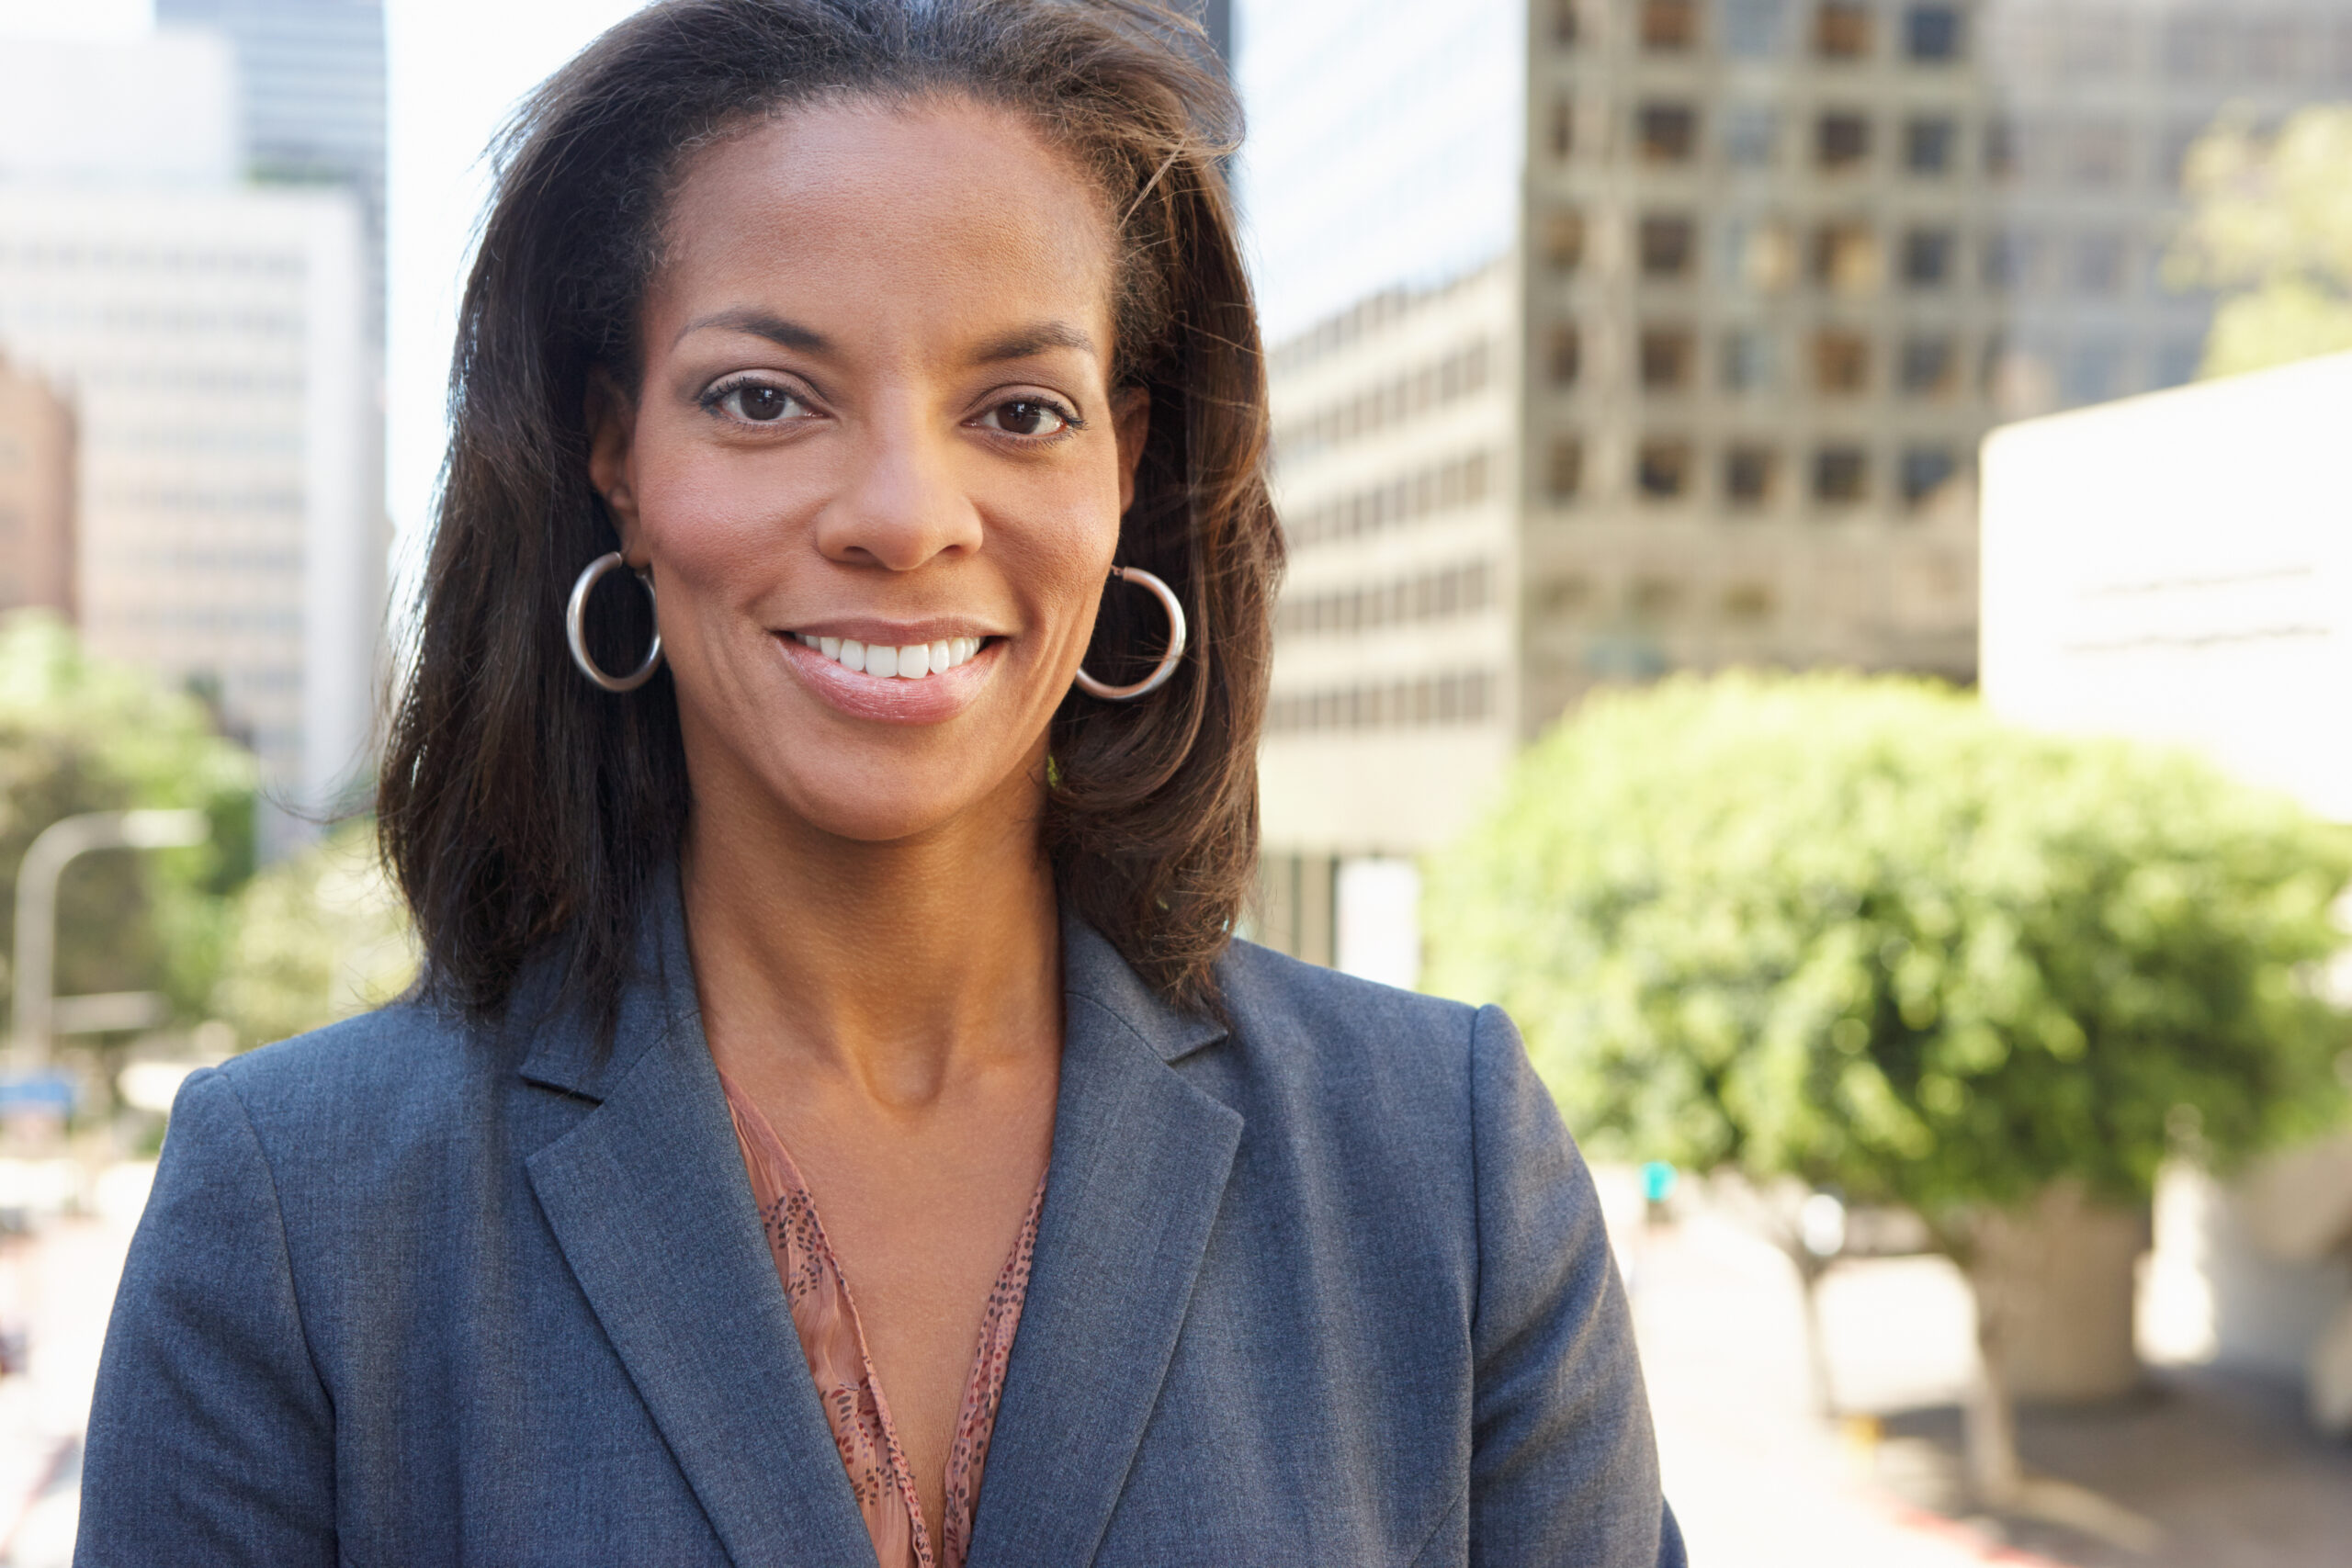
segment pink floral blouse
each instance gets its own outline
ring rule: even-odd
[[[962,1568],[967,1560],[984,1463],[1003,1389],[1008,1359],[1024,1301],[1044,1190],[1042,1182],[989,1299],[946,1467],[941,1540],[935,1549],[923,1523],[914,1482],[867,1349],[848,1282],[830,1247],[812,1199],[790,1156],[757,1107],[721,1077],[762,1220],[804,1353],[881,1568]]]

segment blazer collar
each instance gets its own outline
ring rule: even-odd
[[[530,1081],[600,1103],[567,1133],[526,1158],[529,1180],[575,1278],[734,1563],[741,1568],[872,1568],[875,1557],[797,1337],[702,1030],[673,873],[659,882],[640,931],[638,958],[609,1048],[602,1049],[578,1009],[539,1008],[540,1033],[521,1071]]]
[[[600,1041],[591,1018],[562,992],[560,973],[551,962],[534,966],[518,987],[509,1027],[530,1032],[533,1040],[520,1069],[526,1080],[600,1103],[614,1086],[625,1081],[650,1048],[689,1034],[699,1047],[701,1040],[700,1009],[691,966],[677,868],[673,860],[658,871],[640,903],[636,944],[611,1040]]]
[[[1092,1560],[1115,1507],[1171,1361],[1241,1136],[1243,1117],[1181,1076],[1170,1064],[1224,1037],[1221,1026],[1170,1008],[1148,988],[1103,938],[1072,916],[1063,921],[1066,1009],[1064,1051],[1047,1188],[1027,1292],[986,1466],[968,1568],[1080,1568]]]
[[[574,1010],[542,1001],[523,1077],[599,1106],[526,1162],[533,1188],[580,1284],[736,1564],[871,1565],[872,1551],[797,1341],[701,1027],[674,869],[647,899],[636,961],[608,1049]],[[1065,1036],[1047,1188],[1029,1286],[983,1479],[970,1568],[1078,1568],[1091,1561],[1112,1516],[1168,1371],[1243,1131],[1241,1115],[1188,1081],[1170,1065],[1224,1038],[1220,1024],[1168,1006],[1082,919],[1064,914]]]

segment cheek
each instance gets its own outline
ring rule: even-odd
[[[742,579],[748,567],[774,558],[781,525],[793,513],[798,498],[793,474],[775,465],[718,460],[709,451],[656,441],[639,464],[639,512],[648,550],[669,576],[699,585]]]

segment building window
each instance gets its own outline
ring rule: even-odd
[[[2041,248],[2038,235],[2023,231],[2005,231],[1989,237],[1984,251],[1984,282],[1987,288],[1998,291],[2018,291],[2030,288],[2034,281]]]
[[[1583,443],[1575,435],[1561,435],[1554,437],[1549,447],[1546,472],[1546,491],[1553,502],[1564,502],[1575,498],[1580,491],[1583,474]]]
[[[1581,339],[1579,327],[1574,322],[1562,322],[1551,327],[1546,336],[1544,362],[1548,382],[1555,388],[1562,389],[1574,386],[1579,378],[1581,364]]]
[[[1688,104],[1650,102],[1640,105],[1636,116],[1636,148],[1643,162],[1650,164],[1678,164],[1690,162],[1697,149],[1698,112]]]
[[[2247,17],[2242,39],[2246,73],[2256,81],[2272,84],[2296,83],[2315,50],[2315,39],[2308,39],[2301,19],[2290,17],[2272,16]]]
[[[1566,160],[1573,153],[1575,122],[1573,100],[1566,97],[1556,97],[1551,105],[1547,141],[1551,155],[1556,160]]]
[[[1541,614],[1549,616],[1570,615],[1584,610],[1592,597],[1592,585],[1589,579],[1579,574],[1547,580],[1534,596],[1535,606]]]
[[[1859,113],[1836,111],[1821,114],[1816,124],[1816,162],[1824,171],[1849,171],[1866,163],[1871,152],[1871,125],[1867,117]]]
[[[1984,141],[1984,170],[1990,178],[2004,179],[2013,177],[2019,173],[2022,162],[2022,133],[2015,120],[1998,118],[1986,125]]]
[[[1690,363],[1694,355],[1691,332],[1680,327],[1652,327],[1642,330],[1639,340],[1640,376],[1644,389],[1653,391],[1673,391],[1684,389],[1690,381]]]
[[[1724,52],[1736,59],[1763,59],[1776,57],[1781,52],[1788,0],[1720,0],[1719,14]]]
[[[1834,445],[1822,447],[1815,454],[1813,491],[1815,501],[1838,505],[1860,502],[1866,495],[1868,471],[1867,454],[1860,446]]]
[[[2109,400],[2120,393],[2126,350],[2119,340],[2097,338],[2077,343],[2064,356],[2063,363],[2062,397],[2070,406]]]
[[[1865,58],[1872,51],[1872,17],[1871,6],[1859,0],[1823,0],[1816,9],[1815,23],[1815,44],[1816,55],[1825,60],[1858,60]]]
[[[1908,9],[1905,21],[1905,52],[1912,61],[1926,62],[1947,62],[1962,57],[1962,19],[1958,7],[1949,5],[1915,5]]]
[[[1641,0],[1638,29],[1643,49],[1652,52],[1679,52],[1692,49],[1697,41],[1699,21],[1697,0]]]
[[[1636,479],[1640,493],[1652,500],[1678,499],[1687,491],[1691,452],[1688,442],[1678,439],[1652,439],[1642,442],[1637,452]]]
[[[1951,281],[1957,238],[1951,231],[1941,229],[1914,229],[1904,236],[1902,268],[1905,284],[1914,288],[1939,288]]]
[[[1643,276],[1657,279],[1681,278],[1690,275],[1695,246],[1695,225],[1689,218],[1654,214],[1644,217],[1639,220],[1637,244],[1640,269]]]
[[[1916,118],[1906,123],[1905,137],[1905,163],[1907,170],[1917,175],[1942,175],[1951,171],[1956,160],[1959,128],[1953,119],[1944,117]]]
[[[1586,228],[1582,212],[1572,210],[1555,210],[1545,217],[1543,232],[1544,259],[1553,271],[1565,274],[1573,272],[1580,265],[1585,252]]]
[[[1761,329],[1747,328],[1729,331],[1723,340],[1722,378],[1724,389],[1735,394],[1770,390],[1775,380],[1771,337]]]
[[[1778,219],[1736,216],[1725,220],[1718,228],[1724,281],[1730,286],[1765,292],[1777,292],[1788,287],[1793,273],[1792,249],[1785,224]]]
[[[2127,246],[2122,235],[2111,232],[2094,232],[2078,236],[2075,245],[2073,280],[2076,291],[2089,296],[2109,297],[2121,293],[2125,286]]]
[[[1767,105],[1736,104],[1725,109],[1723,118],[1723,141],[1725,162],[1735,168],[1762,168],[1770,166],[1776,158],[1779,121],[1775,110]]]
[[[1902,454],[1900,479],[1903,498],[1907,504],[1917,506],[1926,502],[1952,479],[1957,471],[1957,461],[1951,449],[1943,447],[1912,447]]]
[[[1671,615],[1679,607],[1682,595],[1680,585],[1672,580],[1660,577],[1644,577],[1633,583],[1630,597],[1635,615],[1646,620],[1661,619]]]
[[[1814,282],[1842,293],[1864,293],[1875,288],[1878,280],[1878,249],[1875,232],[1866,221],[1849,219],[1818,226],[1813,239],[1811,267]]]
[[[1730,505],[1743,509],[1755,509],[1768,504],[1771,498],[1775,471],[1774,455],[1770,447],[1752,444],[1737,444],[1729,448],[1724,459],[1724,490]]]
[[[1868,389],[1871,349],[1867,335],[1849,329],[1825,328],[1816,332],[1812,342],[1815,385],[1821,392],[1837,395],[1854,395]]]
[[[2220,10],[2177,16],[2165,26],[2162,51],[2166,73],[2178,81],[2204,81],[2225,75],[2230,68],[2229,45],[2235,18]]]
[[[1775,597],[1768,584],[1746,582],[1735,585],[1726,591],[1722,601],[1722,614],[1724,620],[1734,625],[1753,626],[1768,622],[1773,615]]]
[[[2128,128],[2120,122],[2099,121],[2075,127],[2069,140],[2068,176],[2075,185],[2090,188],[2109,188],[2125,183],[2130,172],[2130,139]]]
[[[1550,0],[1550,32],[1554,44],[1564,50],[1573,48],[1580,39],[1580,0]]]
[[[1903,391],[1913,396],[1940,396],[1951,392],[1957,382],[1958,355],[1954,341],[1947,334],[1912,336],[1905,341],[1900,351],[1900,379]]]
[[[2194,336],[2167,339],[2156,351],[2154,367],[2154,385],[2160,389],[2183,385],[2196,378],[2204,360],[2204,344],[2202,339]]]

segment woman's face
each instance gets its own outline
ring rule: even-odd
[[[824,832],[870,841],[918,835],[1010,790],[1029,801],[1040,786],[1046,728],[1086,649],[1132,487],[1146,412],[1140,395],[1114,396],[1109,382],[1114,245],[1101,196],[1019,117],[952,99],[901,107],[855,101],[795,111],[699,154],[677,190],[642,314],[644,376],[633,397],[608,391],[594,417],[592,476],[620,523],[628,561],[650,570],[699,812],[727,791],[755,809],[777,806]]]

